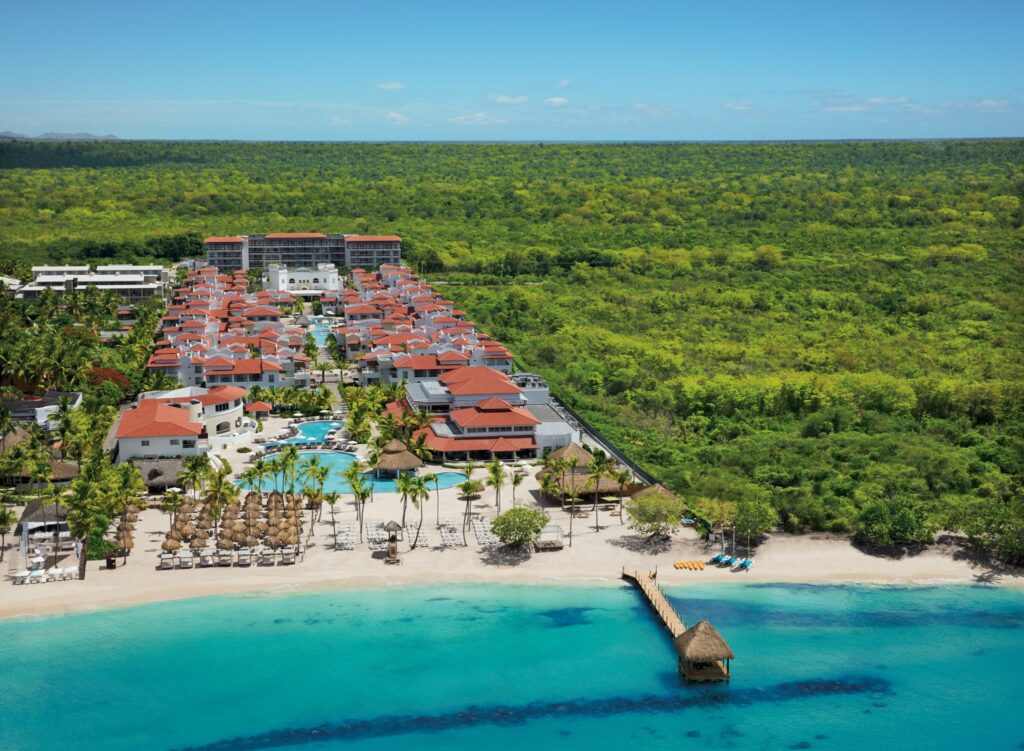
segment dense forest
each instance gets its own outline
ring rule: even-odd
[[[405,238],[406,257],[516,352],[521,363],[547,377],[555,390],[656,476],[687,498],[769,501],[786,528],[852,532],[891,517],[892,541],[910,541],[924,529],[955,526],[1005,551],[1024,551],[1024,414],[1024,140],[980,141],[723,144],[556,144],[0,143],[0,266],[23,275],[33,261],[177,259],[200,250],[202,235],[304,230],[397,233]]]

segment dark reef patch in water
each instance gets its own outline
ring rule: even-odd
[[[563,608],[552,609],[538,612],[538,615],[549,619],[551,627],[560,628],[581,625],[587,625],[592,623],[587,614],[596,608],[584,607],[567,607]]]
[[[413,733],[440,732],[489,725],[503,726],[522,725],[539,719],[577,717],[601,718],[630,713],[643,714],[675,713],[689,709],[709,710],[716,707],[779,703],[824,696],[891,693],[891,682],[874,676],[851,676],[833,680],[817,679],[788,682],[762,688],[733,689],[726,691],[681,692],[675,695],[614,697],[603,699],[576,699],[559,702],[540,701],[522,705],[470,706],[453,712],[430,715],[392,715],[360,720],[350,719],[321,725],[278,729],[255,735],[219,740],[208,744],[188,747],[182,751],[244,751],[304,745],[326,741],[341,741],[391,737]],[[728,727],[734,737],[741,734]]]

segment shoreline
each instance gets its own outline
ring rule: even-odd
[[[100,591],[67,593],[77,595],[60,601],[32,599],[16,602],[4,597],[0,603],[0,622],[66,616],[207,598],[260,596],[285,597],[291,595],[354,591],[377,591],[449,585],[550,586],[595,587],[628,586],[616,572],[601,576],[585,572],[562,571],[545,574],[509,570],[458,572],[430,569],[396,573],[392,570],[378,574],[364,573],[326,577],[319,571],[293,577],[288,581],[278,579],[263,581],[250,576],[210,577],[204,581],[193,578],[208,573],[204,570],[159,572],[159,576],[183,576],[181,581],[167,582],[168,586],[144,591]],[[970,586],[1024,590],[1024,576],[1007,574],[992,582],[980,576],[916,576],[886,576],[864,577],[824,575],[803,575],[754,577],[719,569],[706,569],[723,575],[704,578],[697,572],[665,571],[659,567],[659,582],[668,589],[709,586],[780,585],[890,587],[912,588]],[[96,567],[84,583],[85,587],[108,572]],[[55,582],[51,587],[82,586],[82,582]],[[37,589],[41,585],[22,585]]]

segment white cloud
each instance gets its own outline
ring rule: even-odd
[[[571,85],[571,81],[567,79],[563,79],[553,85],[557,88],[563,88],[567,87]]]
[[[384,90],[397,90],[406,88],[406,84],[400,82],[394,81],[387,81],[376,84],[376,88]]]
[[[731,101],[724,104],[725,109],[736,112],[745,112],[751,109],[752,104],[748,101]]]
[[[347,118],[338,115],[334,115],[330,117],[329,121],[331,125],[351,125],[351,120]]]
[[[985,99],[974,101],[950,101],[944,102],[940,105],[943,109],[958,110],[971,110],[980,112],[997,113],[1005,112],[1010,108],[1011,104],[1010,100],[1000,99]]]
[[[492,93],[488,95],[488,99],[498,104],[521,104],[528,101],[528,97],[523,95],[517,96],[513,96],[502,94]]]
[[[569,103],[569,99],[562,97],[550,97],[545,100],[547,104],[551,106],[558,107],[563,106]]]
[[[817,103],[823,111],[837,113],[865,112],[883,108],[889,108],[913,110],[922,109],[907,96],[891,97],[879,96],[875,97],[861,98],[843,96],[827,98]]]
[[[409,123],[409,119],[408,117],[397,112],[391,111],[384,116],[394,124],[401,126]]]
[[[450,122],[461,125],[495,125],[507,122],[506,119],[494,117],[484,112],[478,112],[473,114],[457,116],[450,119]]]

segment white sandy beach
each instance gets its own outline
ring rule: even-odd
[[[107,571],[101,561],[89,561],[87,579],[14,586],[10,577],[22,565],[9,546],[0,584],[0,618],[65,613],[193,597],[246,592],[279,592],[339,588],[378,588],[463,582],[532,584],[619,585],[621,570],[657,570],[659,579],[666,587],[732,582],[874,583],[879,584],[989,583],[1008,586],[1024,586],[1022,572],[998,573],[957,554],[957,546],[934,546],[917,555],[894,559],[866,555],[844,539],[821,535],[773,535],[754,552],[755,566],[747,573],[709,566],[701,571],[675,570],[672,562],[697,559],[706,561],[717,551],[699,540],[692,529],[684,528],[674,536],[669,547],[653,548],[610,513],[600,513],[601,531],[595,531],[593,516],[573,519],[573,544],[560,551],[514,556],[497,547],[478,545],[470,529],[467,548],[442,548],[435,526],[436,508],[434,495],[426,505],[424,529],[429,544],[410,551],[411,538],[400,544],[403,564],[390,567],[364,543],[349,551],[333,550],[330,515],[326,506],[303,560],[292,566],[158,570],[156,561],[169,524],[167,515],[155,507],[141,513],[135,535],[135,547],[126,565]],[[402,511],[398,494],[378,494],[367,507],[367,521],[399,519]],[[441,490],[440,518],[460,525],[464,506],[455,489]],[[517,493],[520,503],[537,504],[535,468],[529,467],[530,473]],[[496,513],[492,490],[474,502],[474,512],[492,518]],[[569,515],[556,507],[545,506],[554,523],[569,531]],[[355,510],[350,501],[338,504],[337,521],[355,521]],[[503,508],[510,506],[510,488],[503,489]],[[418,512],[409,506],[410,524],[418,518]],[[66,558],[57,565],[74,565],[74,558]]]

